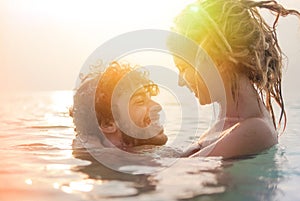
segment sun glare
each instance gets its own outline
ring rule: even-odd
[[[2,45],[0,47],[0,52],[3,52],[0,62],[2,75],[0,81],[0,88],[26,89],[41,90],[71,89],[75,85],[75,81],[79,71],[87,57],[98,47],[102,44],[118,35],[135,30],[148,29],[161,29],[168,30],[172,24],[174,17],[189,1],[175,0],[154,0],[150,1],[132,0],[125,1],[121,0],[100,1],[98,0],[66,0],[62,1],[54,0],[5,0],[0,2],[0,28],[6,32],[1,33],[0,41]],[[60,78],[58,82],[53,82],[53,80]]]
[[[174,12],[175,13],[178,9],[182,7],[183,2],[178,2],[167,0],[162,1],[158,0],[155,0],[148,2],[137,0],[127,0],[129,1],[117,0],[106,1],[90,0],[86,1],[82,0],[66,0],[62,1],[54,0],[46,0],[42,1],[38,0],[28,0],[24,1],[12,0],[5,3],[10,7],[11,10],[17,11],[19,16],[26,15],[29,17],[34,18],[38,17],[52,19],[61,21],[66,20],[87,21],[99,20],[108,23],[112,22],[129,21],[137,22],[138,21],[143,22],[147,21],[148,22],[154,19],[160,19],[161,23],[165,21],[164,17],[170,19],[171,15],[167,13]],[[155,10],[156,15],[152,15]],[[163,12],[158,12],[160,10]]]
[[[52,101],[52,106],[53,110],[59,112],[68,111],[69,107],[71,107],[73,103],[73,92],[71,91],[56,91],[54,92],[53,92],[51,97]]]

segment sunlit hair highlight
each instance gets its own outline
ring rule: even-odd
[[[300,13],[295,10],[290,10],[286,9],[275,1],[228,0],[200,0],[187,6],[175,20],[173,31],[193,40],[203,48],[209,55],[215,63],[221,74],[228,76],[232,81],[232,92],[235,99],[238,86],[237,77],[241,74],[246,75],[250,80],[260,96],[271,115],[275,127],[280,126],[284,117],[284,129],[286,125],[286,116],[281,87],[283,61],[283,54],[278,42],[276,30],[277,23],[280,16],[286,16],[290,14],[296,15],[300,18]],[[275,15],[275,19],[272,25],[269,25],[261,16],[259,12],[260,7],[269,10]],[[276,123],[272,100],[276,102],[281,109],[278,125]]]

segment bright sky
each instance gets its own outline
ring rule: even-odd
[[[117,35],[130,31],[147,28],[169,29],[173,17],[183,8],[186,3],[181,0],[153,0],[149,1],[133,0],[112,0],[108,1],[94,0],[0,0],[0,67],[1,71],[0,78],[0,89],[40,90],[73,89],[78,74],[83,63],[92,52],[105,41],[112,38]]]
[[[66,90],[73,89],[79,72],[84,62],[91,53],[105,41],[123,33],[139,29],[152,28],[169,30],[173,17],[192,0],[153,0],[149,1],[141,0],[52,0],[0,0],[0,90]],[[300,71],[299,67],[300,59],[300,24],[294,16],[282,21],[282,25],[278,27],[280,40],[283,49],[289,57],[289,68],[285,75],[286,81],[285,86],[290,91],[296,90],[300,83],[299,79]],[[300,9],[300,2],[293,0],[282,0],[286,6]]]

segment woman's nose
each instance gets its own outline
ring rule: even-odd
[[[184,79],[182,74],[179,74],[178,79],[178,85],[182,87],[186,85],[186,81]]]

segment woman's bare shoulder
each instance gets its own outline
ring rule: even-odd
[[[237,135],[241,135],[244,137],[249,138],[253,138],[256,140],[261,139],[262,141],[275,137],[277,140],[277,133],[275,128],[271,122],[266,120],[267,119],[259,118],[249,118],[247,119],[242,121],[238,123],[234,129],[231,131],[234,133],[231,133]]]
[[[277,137],[276,130],[268,122],[261,118],[250,118],[237,123],[230,128],[225,131],[221,138],[214,143],[200,151],[200,156],[202,151],[207,156],[221,156],[225,158],[229,158],[248,155],[256,154],[272,146],[277,143]]]

